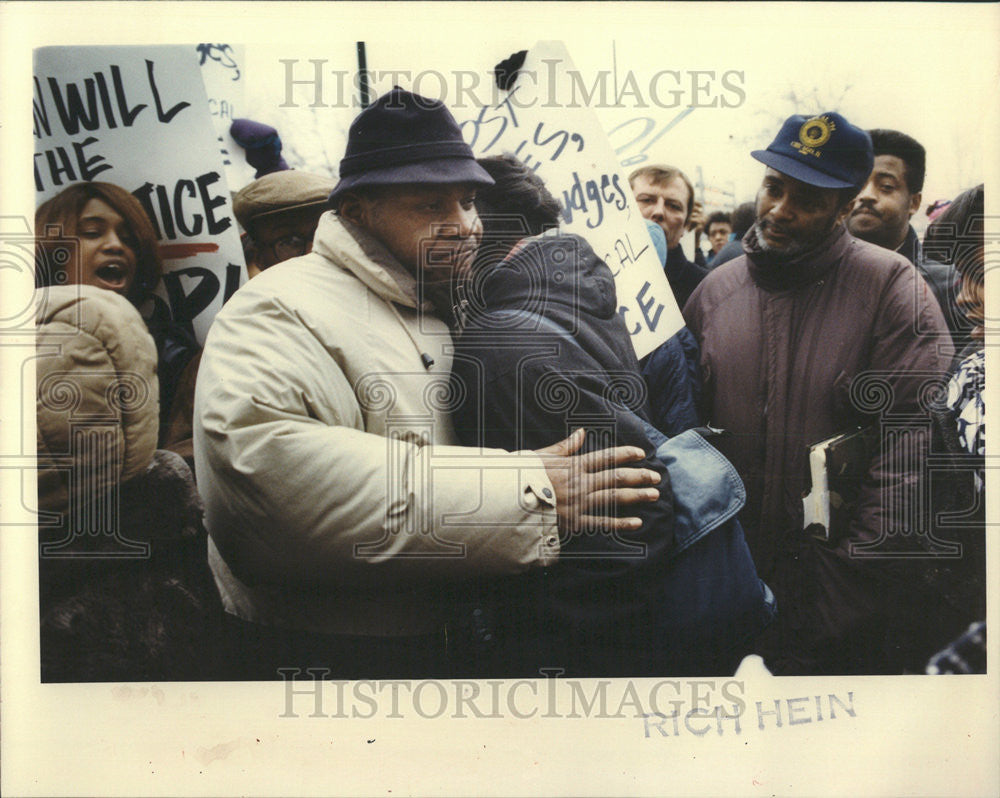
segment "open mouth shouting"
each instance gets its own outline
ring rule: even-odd
[[[94,272],[95,284],[99,287],[114,291],[124,295],[127,291],[131,281],[132,273],[132,268],[125,260],[112,260],[99,265]]]
[[[101,199],[91,198],[81,210],[75,232],[79,239],[80,256],[77,268],[71,270],[69,282],[86,284],[127,296],[136,274],[137,264],[137,245],[136,238],[131,228],[117,211]]]

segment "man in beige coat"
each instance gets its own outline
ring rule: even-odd
[[[478,165],[446,107],[396,88],[361,113],[352,125],[340,181],[330,197],[335,210],[321,217],[311,253],[276,265],[242,288],[220,312],[207,339],[196,395],[195,456],[211,539],[209,557],[226,608],[235,618],[236,656],[254,666],[243,677],[278,678],[277,668],[321,667],[323,675],[344,678],[439,676],[450,673],[449,648],[455,649],[455,609],[476,578],[542,568],[559,558],[559,531],[593,528],[635,529],[639,519],[615,517],[612,505],[656,498],[659,475],[647,470],[616,467],[644,456],[632,446],[574,457],[584,438],[579,433],[543,451],[514,453],[459,447],[447,411],[452,342],[447,324],[452,284],[472,260],[482,232],[473,201],[476,187],[493,181]]]

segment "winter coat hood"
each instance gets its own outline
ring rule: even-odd
[[[503,261],[474,275],[466,289],[467,312],[521,309],[561,319],[575,318],[577,314],[582,313],[595,319],[610,320],[618,313],[614,279],[609,268],[582,237],[570,234],[548,235],[522,239]]]
[[[383,244],[364,229],[331,212],[321,216],[314,239],[313,251],[349,271],[379,297],[409,308],[418,308],[416,277],[407,270]],[[430,309],[430,303],[424,303],[421,309]]]

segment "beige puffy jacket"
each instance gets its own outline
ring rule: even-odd
[[[111,486],[134,477],[148,466],[156,449],[159,420],[158,385],[156,375],[157,351],[140,314],[126,299],[110,291],[84,285],[52,286],[36,290],[36,352],[38,489],[40,510],[63,513],[72,506],[81,506],[105,494]]]
[[[321,218],[311,254],[276,265],[242,287],[217,315],[206,341],[196,390],[194,444],[199,489],[206,506],[210,561],[227,610],[243,618],[267,624],[341,634],[396,635],[423,634],[442,627],[449,584],[483,575],[516,573],[556,561],[559,547],[551,484],[537,454],[459,448],[445,405],[451,367],[451,337],[444,323],[417,308],[415,280],[380,243],[331,212]]]

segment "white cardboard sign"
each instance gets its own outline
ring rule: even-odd
[[[247,116],[245,109],[246,65],[245,46],[220,43],[199,43],[195,47],[207,96],[209,110],[218,141],[230,190],[235,192],[255,179],[255,169],[246,162],[244,150],[230,135],[230,127],[235,119]]]
[[[459,118],[464,135],[478,157],[513,153],[537,173],[563,208],[563,230],[581,235],[606,262],[615,276],[620,311],[639,358],[650,352],[681,328],[684,323],[645,224],[617,158],[594,111],[585,104],[569,102],[574,95],[570,81],[573,64],[562,41],[539,42],[529,51],[516,83],[497,103],[476,110],[471,117]]]
[[[201,343],[216,312],[245,279],[245,267],[222,160],[194,45],[171,46],[47,47],[35,50],[33,85],[34,180],[38,204],[75,182],[97,180],[121,185],[141,201],[158,234],[165,273],[154,300],[153,315],[169,314],[178,322],[189,323]]]

